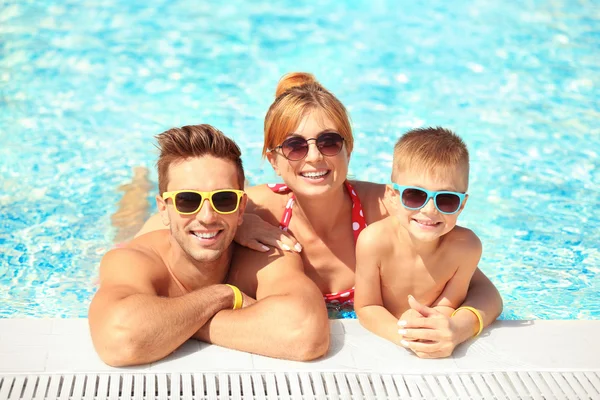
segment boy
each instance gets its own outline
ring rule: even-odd
[[[409,131],[399,139],[394,148],[392,179],[393,184],[388,186],[386,194],[392,205],[390,211],[392,215],[367,227],[359,237],[357,245],[355,308],[360,323],[372,332],[397,344],[408,347],[408,339],[403,337],[404,330],[398,330],[398,320],[406,320],[416,313],[409,305],[408,299],[410,295],[423,304],[450,316],[465,298],[471,278],[481,257],[482,247],[479,238],[469,229],[456,226],[456,222],[466,203],[469,173],[469,155],[464,143],[454,132],[441,128],[424,128]]]

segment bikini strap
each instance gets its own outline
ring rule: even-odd
[[[287,193],[291,192],[291,189],[288,188],[287,185],[283,184],[267,184],[267,187],[276,193]]]
[[[289,199],[284,210],[280,223],[279,228],[284,231],[287,231],[292,214],[292,210],[295,199],[295,196],[292,194]],[[290,189],[284,184],[267,184],[267,187],[276,193],[285,194],[291,193],[291,189]]]
[[[346,180],[345,185],[350,195],[352,202],[352,227],[355,241],[357,240],[359,235],[363,229],[367,226],[361,202],[357,194],[351,184]],[[295,197],[293,194],[289,199],[284,210],[284,213],[280,221],[280,229],[287,231],[292,214],[292,209],[295,201]],[[285,184],[268,184],[267,187],[269,187],[273,192],[285,194],[292,192]]]
[[[345,183],[347,189],[350,194],[353,205],[352,206],[352,227],[356,243],[359,235],[362,231],[367,226],[366,221],[363,210],[362,205],[359,198],[351,184],[347,180]]]

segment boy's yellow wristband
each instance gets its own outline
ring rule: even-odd
[[[453,316],[459,311],[463,309],[465,309],[471,311],[477,318],[479,323],[479,327],[477,333],[473,336],[476,337],[482,332],[483,328],[483,319],[479,311],[472,307],[468,306],[462,306],[455,310],[451,315],[451,317],[455,317]]]
[[[240,290],[236,286],[228,284],[225,285],[229,287],[233,290],[234,295],[234,299],[233,310],[239,309],[242,308],[243,300],[243,298]]]

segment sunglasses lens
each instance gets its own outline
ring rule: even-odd
[[[427,199],[427,193],[421,190],[412,188],[407,188],[402,193],[402,202],[405,207],[413,209],[417,209],[422,207]]]
[[[219,192],[213,194],[212,198],[212,202],[216,210],[216,211],[224,213],[232,212],[236,210],[238,206],[238,196],[235,192],[229,191],[225,191]]]
[[[340,134],[336,133],[324,133],[317,138],[316,143],[319,150],[323,155],[328,156],[333,156],[339,154],[343,146],[344,140]]]
[[[305,139],[296,137],[285,140],[282,144],[282,151],[284,156],[289,160],[295,161],[299,160],[303,158],[307,155],[308,151],[308,144]]]
[[[454,194],[445,193],[447,194],[438,194],[435,199],[437,207],[441,211],[445,213],[454,213],[460,208],[461,202],[460,197]]]
[[[192,192],[179,192],[175,197],[175,206],[178,211],[182,213],[193,213],[198,209],[200,204],[202,200],[202,196],[200,194]]]

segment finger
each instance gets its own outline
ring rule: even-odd
[[[293,236],[285,232],[281,232],[281,234],[279,238],[279,241],[289,247],[287,248],[289,249],[284,249],[290,251],[293,249],[293,251],[298,252],[298,253],[302,251],[302,247]]]
[[[405,340],[410,341],[424,340],[425,341],[439,341],[439,335],[438,331],[431,329],[401,329],[397,331]]]
[[[417,301],[412,295],[408,295],[408,301],[410,308],[418,312],[425,317],[428,317],[438,312],[432,308],[426,306]]]
[[[444,352],[439,351],[431,353],[427,353],[423,352],[413,351],[419,358],[427,359],[431,359],[444,358],[449,356],[449,354],[445,354]]]
[[[409,338],[402,335],[400,335],[400,341],[404,340],[405,341],[412,342],[410,341],[415,341],[415,339]]]
[[[270,247],[267,246],[255,240],[252,240],[247,243],[244,246],[257,251],[262,252],[266,252],[270,250]]]
[[[426,343],[413,341],[402,340],[401,343],[402,346],[416,352],[432,353],[440,350],[440,346],[439,342]]]
[[[274,241],[279,249],[286,251],[292,251],[291,247],[283,242],[279,240]]]
[[[420,318],[415,318],[408,320],[404,320],[398,321],[398,325],[403,329],[438,329],[438,319],[433,318],[418,317]]]

